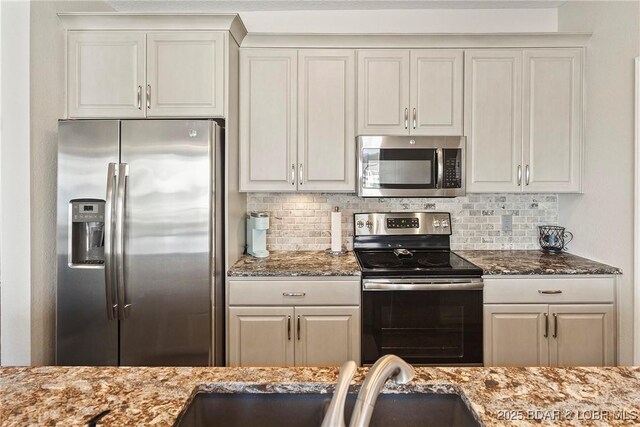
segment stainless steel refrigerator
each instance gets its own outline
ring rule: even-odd
[[[61,365],[205,366],[224,364],[223,219],[222,171],[223,129],[213,120],[63,120],[59,122],[57,213],[57,305],[56,364]]]

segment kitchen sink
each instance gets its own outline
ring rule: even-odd
[[[217,393],[201,392],[196,394],[175,425],[179,427],[222,426],[228,427],[241,426],[256,426],[303,427],[320,426],[332,396],[332,393]],[[458,394],[421,393],[408,393],[404,394],[384,393],[379,395],[372,416],[370,426],[480,426]],[[346,421],[348,425],[357,395],[350,392],[346,405]]]

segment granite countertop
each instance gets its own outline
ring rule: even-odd
[[[474,264],[483,269],[485,275],[544,275],[555,274],[559,275],[568,274],[584,275],[599,274],[623,274],[621,269],[584,258],[564,252],[559,254],[549,254],[539,250],[462,250],[454,252]]]
[[[171,426],[195,391],[250,392],[332,392],[338,368],[185,368],[163,367],[33,367],[29,368],[0,368],[0,421],[3,426],[48,425],[84,425],[93,417],[106,410],[111,411],[101,419],[100,426]],[[423,392],[458,393],[483,426],[513,425],[515,418],[518,425],[628,425],[640,422],[640,367],[612,367],[608,368],[417,368],[414,380],[406,385],[388,384],[383,392]],[[354,392],[358,390],[367,369],[361,368],[355,378]],[[590,420],[599,415],[599,420]]]
[[[360,269],[353,253],[349,252],[343,256],[333,256],[321,251],[271,251],[268,258],[256,258],[249,255],[242,256],[228,271],[228,277],[301,276],[360,276]]]

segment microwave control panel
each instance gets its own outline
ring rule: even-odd
[[[443,175],[443,188],[462,188],[462,169],[461,149],[443,149],[443,162],[444,166]]]

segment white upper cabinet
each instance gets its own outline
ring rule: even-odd
[[[358,135],[368,135],[409,134],[409,100],[410,54],[409,50],[361,50],[357,52],[358,62],[358,86],[357,109]]]
[[[523,161],[525,168],[525,192],[579,192],[581,188],[582,94],[582,49],[533,49],[524,51],[524,56]]]
[[[463,105],[463,50],[419,49],[417,50],[358,50],[358,95],[357,102],[358,120],[358,135],[463,135],[462,109]]]
[[[327,50],[309,49],[298,51],[298,189],[308,191],[355,191],[355,54],[353,50]]]
[[[150,33],[127,31],[68,31],[67,67],[68,71],[67,109],[69,118],[133,118],[156,117],[223,117],[225,113],[225,51],[226,37],[224,31],[203,31],[197,32],[167,31]]]
[[[521,163],[522,147],[522,50],[471,50],[465,52],[465,133],[467,137],[467,192],[516,192],[521,190],[522,180],[522,167]]]
[[[411,50],[410,55],[411,66],[410,71],[410,134],[415,135],[463,135],[463,50],[431,50]]]
[[[242,49],[240,57],[240,191],[314,191],[355,192],[355,52],[351,50]]]
[[[147,117],[172,117],[179,116],[202,117],[224,116],[224,32],[157,32],[147,34]]]
[[[297,88],[297,49],[240,49],[240,191],[297,191],[297,186]]]
[[[68,117],[73,118],[140,118],[145,116],[144,103],[145,69],[145,32],[82,32],[70,31],[68,35],[67,70],[68,77],[67,90]]]
[[[583,92],[582,49],[552,48],[554,49],[498,50],[466,50],[465,71],[465,133],[467,137],[467,192],[581,192]]]

